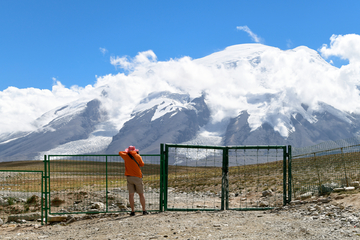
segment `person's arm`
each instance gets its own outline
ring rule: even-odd
[[[136,154],[133,155],[136,160],[141,168],[142,167],[144,166],[144,163],[141,156],[140,155],[136,153]]]

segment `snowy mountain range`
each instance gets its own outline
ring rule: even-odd
[[[193,60],[187,57],[160,62],[144,53],[145,60],[139,61],[137,57],[125,66],[132,65],[131,70],[128,74],[109,75],[98,78],[98,82],[77,99],[57,106],[31,121],[31,129],[12,131],[0,130],[0,161],[42,159],[44,154],[115,154],[130,145],[134,145],[143,153],[159,153],[159,143],[214,145],[292,145],[296,147],[310,146],[324,141],[341,139],[360,135],[360,116],[359,75],[345,67],[337,68],[325,61],[317,52],[306,47],[300,47],[286,51],[260,44],[244,44],[232,46],[200,59]]]

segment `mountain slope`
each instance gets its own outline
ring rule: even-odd
[[[159,153],[159,143],[218,145],[292,145],[296,147],[304,147],[325,141],[342,139],[360,135],[360,85],[358,65],[352,63],[339,69],[326,62],[316,51],[303,46],[285,51],[277,48],[258,44],[242,44],[229,47],[223,50],[195,60],[188,57],[161,62],[156,60],[149,52],[141,53],[132,60],[123,58],[128,74],[107,75],[99,78],[94,86],[88,86],[84,89],[74,88],[78,99],[95,99],[91,101],[78,100],[64,101],[34,121],[24,117],[23,121],[27,126],[12,133],[0,128],[0,161],[8,160],[41,158],[43,154],[82,154],[97,153],[116,154],[130,145],[134,145],[144,153]],[[0,122],[5,126],[10,126],[12,117],[0,117]],[[66,94],[73,91],[58,84],[55,89]],[[4,104],[0,101],[0,113]],[[31,126],[37,129],[30,133]],[[18,105],[9,103],[5,107]]]
[[[231,120],[228,126],[224,139],[225,145],[291,145],[299,147],[314,145],[325,141],[350,138],[358,135],[360,130],[360,115],[351,114],[346,114],[325,104],[322,104],[325,110],[318,112],[314,112],[313,117],[317,120],[314,122],[310,122],[298,113],[291,117],[291,124],[293,127],[287,138],[284,138],[267,123],[263,123],[260,127],[253,131],[251,131],[248,121],[249,115],[246,111],[242,112],[239,116]]]
[[[200,128],[208,122],[210,114],[208,109],[204,101],[204,96],[191,100],[188,94],[174,94],[167,92],[150,94],[148,98],[141,102],[134,112],[131,119],[123,125],[119,133],[114,136],[112,141],[105,152],[113,154],[123,150],[130,145],[134,145],[145,153],[159,153],[159,147],[160,143],[181,143],[189,140],[193,138],[197,135]]]
[[[101,104],[100,100],[95,99],[88,102],[83,102],[74,106],[65,106],[43,115],[39,120],[40,123],[44,123],[45,119],[49,119],[49,115],[56,116],[50,122],[43,126],[37,131],[31,132],[24,136],[11,141],[7,141],[0,144],[0,158],[3,160],[31,160],[38,156],[39,152],[50,150],[62,144],[63,144],[81,139],[87,139],[91,132],[95,131],[95,126],[103,119],[104,113],[100,108]]]

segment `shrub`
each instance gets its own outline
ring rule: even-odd
[[[34,195],[31,196],[31,197],[27,199],[26,203],[29,204],[36,204],[39,198],[38,196]]]
[[[9,197],[7,200],[9,205],[14,205],[15,203],[15,198]]]
[[[28,212],[30,209],[29,205],[27,204],[25,204],[24,207],[24,212]]]
[[[51,201],[51,205],[57,207],[58,207],[62,204],[66,202],[65,201],[60,199],[57,197],[56,197],[52,200]]]

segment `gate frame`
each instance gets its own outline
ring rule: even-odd
[[[290,186],[291,180],[290,178],[291,174],[291,147],[289,144],[288,148],[284,145],[268,145],[248,146],[245,145],[241,146],[230,146],[225,148],[232,149],[282,149],[283,151],[283,160],[282,158],[283,164],[283,206],[291,202],[291,195],[288,194],[291,193],[291,184]],[[229,192],[227,190],[227,197],[226,202],[227,206],[227,210],[253,211],[260,210],[269,210],[275,208],[273,207],[268,207],[246,208],[228,208],[228,196]],[[288,160],[289,164],[286,164]],[[288,180],[288,184],[286,184],[287,182]]]
[[[168,200],[168,172],[169,148],[175,147],[178,148],[185,148],[208,149],[222,149],[223,151],[222,171],[221,202],[221,210],[238,210],[242,211],[267,210],[272,209],[275,207],[248,208],[243,208],[229,209],[229,191],[228,187],[229,181],[228,182],[229,159],[229,149],[282,149],[283,151],[283,206],[291,202],[291,156],[292,158],[291,149],[291,145],[286,146],[284,145],[270,145],[248,146],[245,145],[241,146],[214,146],[192,145],[170,144],[161,144],[161,154],[164,159],[163,174],[163,178],[159,178],[164,181],[163,186],[163,192],[161,195],[161,202],[162,206],[160,208],[165,211],[216,211],[219,209],[168,209]]]
[[[191,145],[187,145],[169,144],[165,144],[165,150],[161,151],[164,155],[164,175],[163,179],[164,181],[163,198],[163,202],[162,200],[164,212],[165,211],[219,211],[219,209],[204,209],[200,208],[186,209],[172,208],[174,209],[168,209],[168,200],[167,202],[168,196],[168,165],[169,167],[168,160],[168,153],[169,153],[168,149],[171,147],[189,148],[202,149],[214,149],[223,150],[223,165],[224,163],[224,151],[225,147],[219,146],[213,146]],[[222,182],[222,189],[221,187],[222,196],[224,193],[224,184],[227,180],[223,173]],[[225,210],[223,199],[223,196],[222,197],[221,206],[220,210]]]

